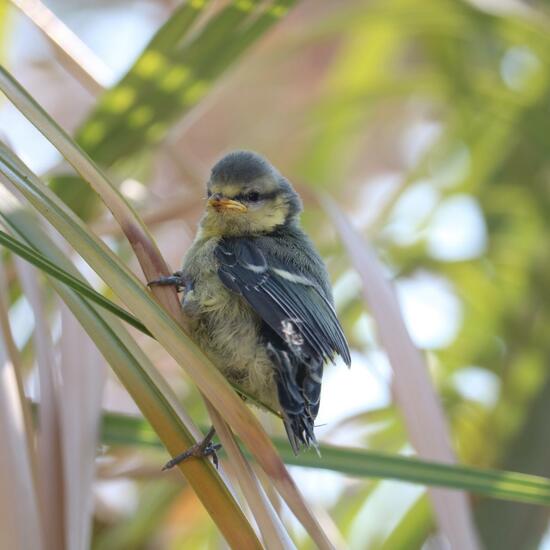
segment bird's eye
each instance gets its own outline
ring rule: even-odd
[[[210,198],[212,196],[212,192],[209,190],[207,190],[207,198]]]
[[[246,200],[250,202],[257,202],[260,198],[260,196],[258,192],[251,192],[246,195]]]

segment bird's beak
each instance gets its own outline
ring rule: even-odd
[[[208,200],[208,205],[213,207],[218,212],[222,211],[246,212],[248,208],[243,204],[235,200],[225,198],[213,197]]]

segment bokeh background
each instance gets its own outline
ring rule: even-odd
[[[305,201],[304,226],[326,259],[334,286],[337,308],[354,353],[351,371],[340,364],[326,368],[318,432],[323,441],[394,453],[410,453],[412,446],[398,405],[392,395],[392,370],[361,292],[362,283],[317,197],[328,193],[375,251],[396,289],[404,319],[414,343],[425,353],[431,376],[444,408],[456,455],[462,463],[550,476],[550,276],[550,5],[544,0],[300,0],[278,8],[272,21],[239,50],[239,21],[225,20],[212,35],[220,38],[185,49],[177,26],[164,35],[165,56],[140,56],[152,37],[181,4],[170,0],[49,1],[44,3],[89,49],[79,53],[86,70],[77,69],[14,4],[26,5],[22,1],[0,3],[0,54],[3,63],[47,111],[112,175],[151,229],[169,264],[176,270],[193,235],[204,204],[204,186],[211,164],[228,150],[246,148],[265,154],[295,185]],[[182,479],[158,472],[166,456],[161,449],[115,445],[102,448],[93,489],[92,547],[103,550],[125,548],[216,548],[223,544],[207,514]],[[422,486],[393,481],[359,480],[336,473],[293,467],[298,484],[351,549],[382,549],[399,532],[405,549],[435,543],[433,515]],[[3,98],[0,104],[1,137],[116,249],[133,266],[138,266],[110,216],[90,192],[76,180],[53,147]],[[470,501],[482,544],[491,549],[550,548],[547,508],[476,498]],[[209,422],[197,392],[170,358],[149,339],[139,340],[181,396],[188,411],[204,426]],[[107,379],[102,401],[104,410],[136,414],[136,406],[90,348],[97,380]],[[9,310],[18,348],[28,350],[35,325],[27,298],[19,296]],[[205,7],[197,25],[205,27],[227,2],[190,2]],[[47,301],[53,342],[61,340],[58,305]],[[29,392],[36,386],[32,356],[27,352]],[[277,421],[262,414],[265,425],[274,433],[281,431]],[[256,2],[240,1],[237,9],[254,11]],[[418,389],[413,381],[408,389],[413,399]],[[80,266],[93,282],[94,274]]]

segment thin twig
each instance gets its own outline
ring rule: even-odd
[[[180,220],[184,220],[202,207],[204,201],[196,197],[190,197],[188,192],[184,192],[160,201],[158,205],[148,209],[141,213],[141,217],[144,223],[149,227],[176,219]],[[102,236],[111,235],[119,235],[122,231],[120,226],[114,218],[100,220],[93,225],[94,232]]]

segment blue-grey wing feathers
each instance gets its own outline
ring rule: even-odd
[[[261,250],[255,243],[253,238],[222,239],[214,252],[219,264],[218,276],[228,289],[242,295],[263,321],[262,332],[268,354],[276,367],[279,400],[285,417],[285,426],[293,451],[297,452],[300,445],[316,444],[313,430],[314,420],[318,412],[323,364],[328,360],[333,361],[337,354],[349,365],[351,361],[347,344],[330,299],[322,288],[304,274],[283,264],[280,260]]]

